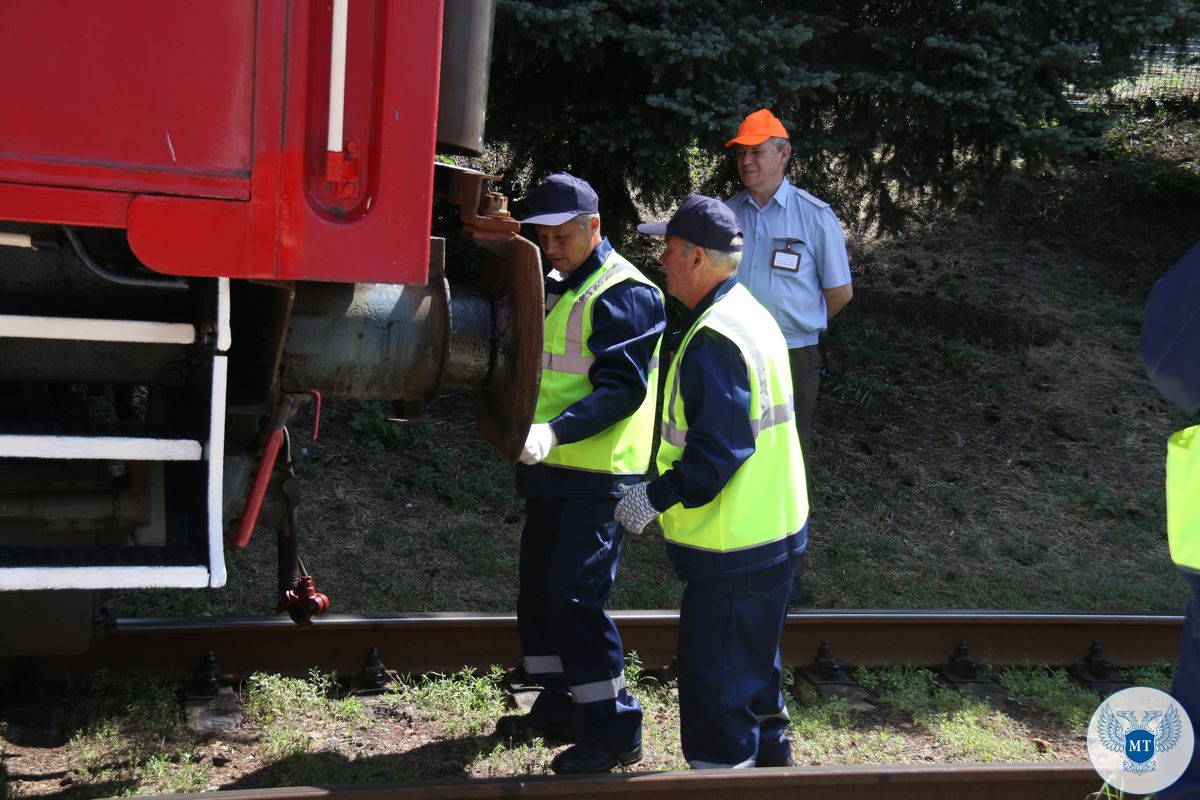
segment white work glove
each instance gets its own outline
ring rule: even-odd
[[[547,423],[533,423],[530,428],[526,441],[519,459],[522,464],[533,465],[539,463],[545,459],[553,447],[557,445],[557,439],[551,426]]]
[[[631,485],[623,485],[619,487],[623,496],[616,506],[614,515],[616,520],[629,531],[639,535],[647,525],[659,516],[659,512],[653,507],[648,499],[646,481]]]

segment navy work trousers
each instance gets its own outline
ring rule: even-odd
[[[1175,784],[1157,793],[1159,800],[1200,800],[1200,575],[1182,569],[1180,573],[1190,589],[1185,615],[1179,660],[1171,693],[1189,715],[1197,740],[1197,747],[1189,766]]]
[[[628,749],[640,742],[642,710],[625,686],[623,648],[617,628],[603,608],[611,593],[619,563],[623,533],[614,517],[616,497],[583,497],[557,498],[529,497],[526,502],[526,519],[521,541],[517,614],[527,674],[544,687],[531,711],[532,717],[545,724],[580,721],[582,741],[613,749]]]
[[[680,612],[678,651],[678,672],[681,736],[684,757],[693,768],[752,767],[759,758],[781,764],[791,752],[786,734],[789,720],[781,690],[780,642],[787,611],[794,565],[787,562],[732,578],[687,583]]]

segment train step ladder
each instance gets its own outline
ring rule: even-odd
[[[50,517],[97,520],[121,513],[122,502],[137,507],[142,529],[155,532],[144,541],[98,537],[96,542],[60,529],[47,533],[45,544],[15,546],[0,540],[0,591],[11,590],[218,587],[225,583],[222,525],[222,492],[228,350],[230,345],[228,278],[203,282],[189,291],[215,291],[212,318],[189,322],[87,318],[71,316],[0,315],[0,338],[120,343],[138,347],[184,346],[191,361],[204,367],[194,385],[187,418],[157,425],[139,421],[102,421],[74,420],[26,423],[0,423],[0,460],[21,459],[32,475],[40,471],[50,475],[73,462],[100,462],[119,479],[109,491],[72,491],[70,481],[60,482],[68,491],[14,493],[0,486],[0,516],[47,521]]]

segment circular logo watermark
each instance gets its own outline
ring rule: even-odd
[[[1192,723],[1185,709],[1171,696],[1159,690],[1146,687],[1134,687],[1117,692],[1104,700],[1092,716],[1087,733],[1087,750],[1092,766],[1109,785],[1118,790],[1143,795],[1162,790],[1175,782],[1189,765],[1195,744]]]

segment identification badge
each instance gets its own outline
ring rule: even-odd
[[[771,265],[773,269],[777,269],[795,272],[798,271],[800,260],[800,254],[792,251],[788,248],[773,251],[773,255]]]

